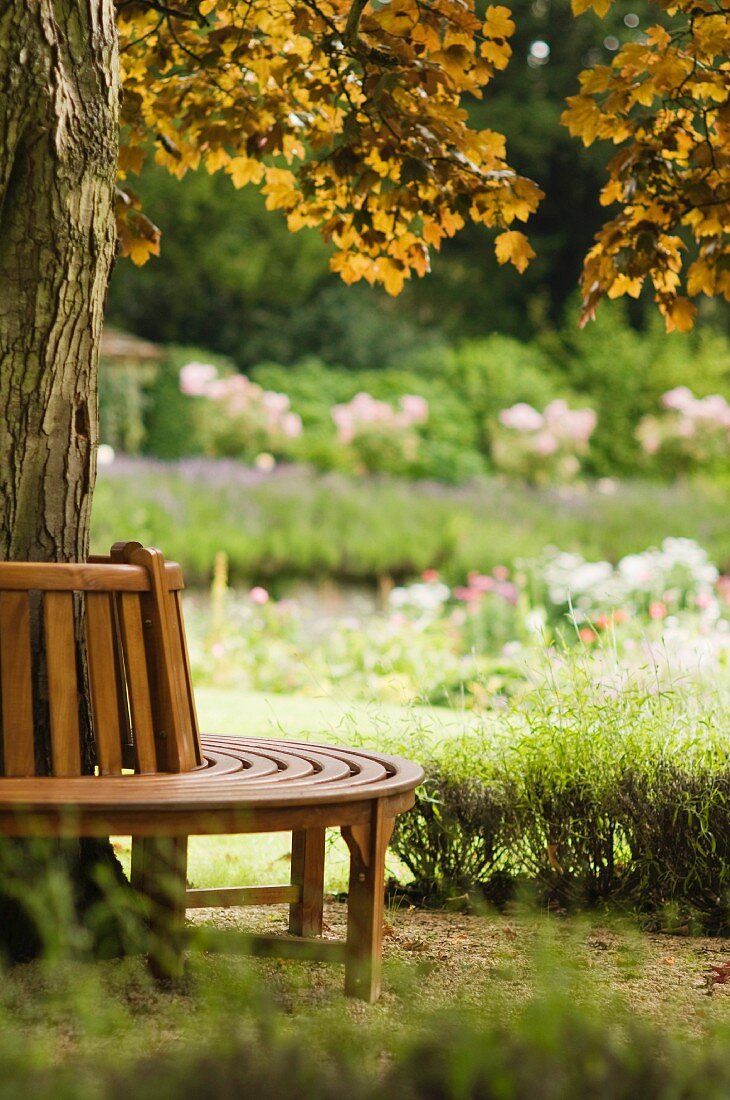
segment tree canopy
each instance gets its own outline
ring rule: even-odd
[[[427,272],[430,252],[470,220],[494,229],[497,260],[524,269],[535,254],[520,226],[535,211],[542,196],[538,184],[510,167],[502,134],[470,124],[464,100],[481,97],[494,76],[509,63],[514,22],[508,8],[490,4],[482,18],[463,0],[393,0],[366,5],[362,0],[284,0],[274,3],[209,0],[172,6],[152,0],[118,0],[124,87],[122,177],[140,169],[154,138],[156,159],[179,176],[203,163],[209,171],[224,170],[236,185],[258,184],[270,209],[282,209],[292,230],[315,225],[336,247],[330,264],[348,283],[365,278],[397,294],[410,274]],[[589,318],[600,296],[637,295],[648,278],[669,328],[691,328],[695,310],[690,298],[702,293],[730,296],[730,169],[727,149],[729,24],[720,0],[660,0],[660,23],[620,46],[610,65],[596,65],[582,72],[580,93],[569,99],[564,121],[587,145],[601,139],[619,145],[601,201],[620,210],[606,222],[586,260],[583,280],[584,318]],[[120,186],[121,247],[140,263],[159,248],[158,234],[125,181]],[[611,0],[573,0],[576,15],[589,7],[606,16]],[[488,101],[478,118],[489,117]]]

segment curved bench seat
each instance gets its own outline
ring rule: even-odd
[[[380,801],[389,817],[413,806],[415,787],[423,780],[422,768],[409,760],[368,750],[274,739],[202,735],[201,744],[203,764],[188,772],[139,775],[97,776],[0,778],[0,833],[14,836],[20,821],[36,835],[105,835],[111,832],[167,836],[176,817],[183,814],[186,834],[276,830],[281,810],[327,808],[321,817],[334,825],[355,824],[365,819],[374,800]],[[226,814],[226,830],[221,829],[221,814]],[[229,827],[235,817],[240,827]]]
[[[148,900],[153,937],[152,964],[168,976],[180,971],[186,907],[288,903],[292,939],[284,942],[283,954],[345,961],[347,992],[371,1001],[378,997],[386,849],[397,814],[411,808],[423,771],[410,761],[364,749],[260,738],[200,736],[182,613],[180,568],[156,550],[131,542],[114,544],[108,558],[95,557],[82,564],[0,562],[0,736],[2,743],[0,786],[0,834],[12,836],[132,836],[132,886]],[[188,835],[281,831],[292,831],[291,882],[277,886],[190,890],[186,881]],[[350,850],[347,941],[342,945],[321,942],[326,827],[339,826]]]

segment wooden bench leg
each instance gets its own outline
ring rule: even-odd
[[[301,887],[302,895],[300,901],[292,903],[289,908],[289,934],[306,937],[322,936],[324,881],[325,828],[311,828],[292,832],[291,883]]]
[[[380,996],[384,898],[384,875],[386,850],[394,827],[394,818],[384,816],[381,805],[378,801],[373,807],[370,825],[343,827],[342,833],[350,851],[350,877],[349,882],[345,988],[346,994],[373,1003]]]
[[[182,976],[184,961],[184,936],[186,901],[187,859],[187,836],[170,837],[135,837],[132,841],[131,881],[133,888],[148,899],[150,939],[149,967],[155,978],[175,979]]]

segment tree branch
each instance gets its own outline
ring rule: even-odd
[[[353,0],[346,24],[343,39],[345,46],[349,48],[356,45],[361,17],[368,0]]]

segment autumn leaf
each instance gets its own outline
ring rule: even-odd
[[[482,31],[486,38],[505,38],[511,36],[515,30],[515,26],[510,9],[501,5],[489,5],[486,10]]]
[[[574,16],[582,15],[587,10],[592,9],[599,17],[603,18],[607,13],[611,6],[612,0],[571,0],[571,6]]]
[[[730,983],[730,962],[717,965],[713,965],[710,967],[711,975],[710,981],[715,984],[725,984]]]
[[[524,271],[535,254],[527,238],[522,232],[515,230],[510,230],[502,233],[495,239],[495,252],[498,262],[502,265],[508,262],[512,263],[520,273]]]
[[[687,298],[679,297],[671,300],[663,307],[666,323],[667,333],[676,330],[682,332],[689,332],[693,327],[698,308]]]

